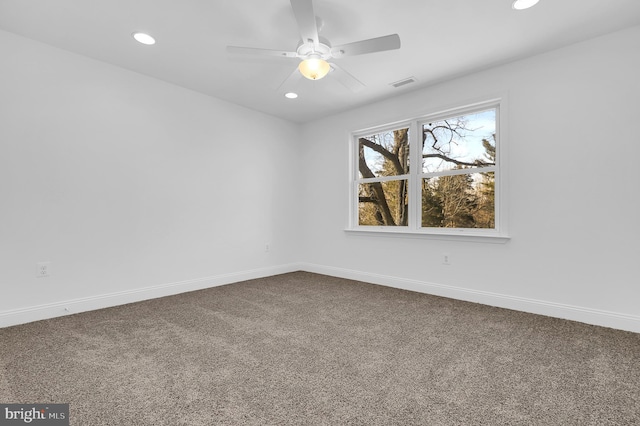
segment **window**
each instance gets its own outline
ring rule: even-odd
[[[360,178],[358,184],[358,225],[408,226],[408,206],[409,150],[409,128],[398,128],[358,138],[358,170]]]
[[[503,190],[501,170],[499,160],[503,157],[504,143],[500,129],[503,100],[497,99],[396,124],[358,132],[353,135],[353,162],[352,203],[350,229],[361,231],[481,236],[486,237],[506,237],[506,220],[504,216],[504,199],[500,195]]]

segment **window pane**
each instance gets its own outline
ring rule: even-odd
[[[430,173],[461,168],[474,167],[482,167],[495,164],[496,150],[495,138],[496,126],[496,109],[454,117],[447,119],[423,124],[422,129],[423,134],[422,165],[423,173]]]
[[[360,178],[369,178],[385,176],[396,176],[408,174],[409,170],[409,128],[404,128],[359,138],[359,164],[358,168]]]
[[[358,224],[364,226],[407,226],[408,222],[408,180],[394,180],[392,181],[359,184]]]
[[[423,179],[422,194],[422,227],[453,228],[495,228],[495,172],[475,173],[445,176]]]

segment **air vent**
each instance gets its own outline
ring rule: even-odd
[[[390,84],[394,87],[397,88],[404,86],[408,84],[415,83],[416,81],[417,80],[413,77],[410,77]]]

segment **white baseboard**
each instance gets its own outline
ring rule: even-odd
[[[509,309],[552,317],[565,319],[589,324],[640,333],[640,316],[625,314],[551,302],[469,289],[377,274],[355,270],[331,267],[307,263],[301,263],[298,268],[305,271],[408,290]]]
[[[126,304],[249,280],[271,276],[300,270],[434,295],[553,317],[576,321],[589,324],[640,333],[640,316],[619,313],[494,293],[474,290],[348,269],[331,267],[309,263],[292,263],[282,265],[153,286],[137,289],[65,301],[0,312],[0,328],[88,311]]]
[[[300,265],[294,263],[245,271],[164,284],[119,292],[69,300],[65,301],[0,312],[0,328],[88,311],[121,305],[192,291],[224,285],[247,280],[266,277],[300,270]]]

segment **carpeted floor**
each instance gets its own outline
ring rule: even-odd
[[[540,425],[640,425],[640,334],[614,330],[314,274],[297,272],[92,312],[0,329],[0,403],[70,403],[71,425]]]

